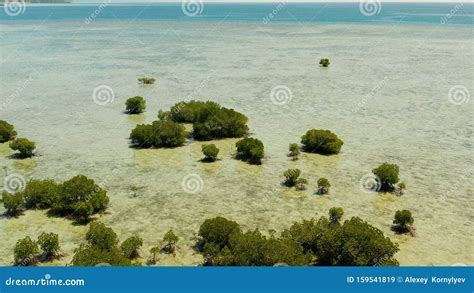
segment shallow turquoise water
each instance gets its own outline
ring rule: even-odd
[[[451,265],[457,263],[473,264],[472,155],[472,100],[457,105],[449,101],[450,88],[461,85],[473,94],[474,43],[472,26],[373,24],[338,24],[274,22],[267,24],[257,21],[238,22],[155,21],[103,20],[86,24],[81,20],[62,20],[39,22],[29,20],[0,23],[1,41],[0,117],[14,124],[21,135],[37,141],[39,156],[26,160],[9,160],[10,151],[5,144],[0,145],[0,165],[27,178],[53,178],[61,181],[83,172],[109,190],[112,206],[100,219],[113,227],[123,239],[137,232],[145,239],[144,255],[172,227],[182,239],[177,257],[162,256],[161,265],[194,265],[201,259],[190,248],[193,236],[203,219],[220,215],[239,221],[245,228],[282,229],[297,220],[324,215],[331,206],[343,206],[347,217],[360,216],[381,229],[401,246],[397,257],[403,265]],[[249,116],[251,132],[264,142],[267,156],[262,166],[251,166],[233,159],[235,139],[217,141],[222,160],[214,164],[202,164],[199,141],[176,149],[136,150],[128,148],[128,134],[135,124],[154,120],[159,109],[166,109],[178,101],[191,98],[216,100]],[[60,263],[68,262],[83,237],[86,227],[74,226],[68,220],[46,217],[43,211],[28,211],[17,219],[0,218],[0,264],[10,264],[13,245],[18,238],[46,231],[59,233],[66,256]],[[309,128],[331,129],[345,141],[343,152],[337,156],[304,155],[294,163],[285,156],[289,143],[298,142],[301,135]],[[401,168],[401,178],[409,187],[404,197],[367,193],[360,187],[359,180],[383,161],[397,162]],[[389,229],[396,209],[410,208],[414,212],[417,237],[396,236]],[[299,167],[310,183],[307,191],[299,192],[279,187],[283,171],[290,167]],[[126,98],[142,94],[147,100],[147,113],[137,116],[122,115]],[[189,174],[199,174],[203,183],[201,192],[190,194],[183,190],[182,179]],[[102,106],[93,101],[93,90],[104,84],[114,91],[114,99]],[[269,93],[277,86],[287,86],[292,93],[283,106],[273,103]],[[313,195],[317,178],[328,177],[333,186],[330,195],[322,197]],[[135,79],[145,74],[157,78],[155,86],[139,86]],[[331,58],[331,67],[324,69],[318,66],[319,58]],[[131,185],[141,187],[135,198],[130,190]]]

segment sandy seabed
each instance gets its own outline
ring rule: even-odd
[[[87,175],[109,191],[110,207],[99,219],[114,228],[122,241],[136,232],[144,239],[143,256],[147,257],[149,248],[159,243],[166,231],[172,228],[181,239],[176,257],[161,255],[158,265],[197,265],[202,258],[190,248],[199,226],[205,219],[219,215],[238,221],[245,229],[282,230],[295,221],[326,215],[329,208],[339,206],[345,209],[344,219],[357,215],[380,229],[401,247],[396,256],[401,265],[474,265],[472,185],[473,147],[472,101],[456,105],[450,102],[448,93],[454,85],[463,85],[473,92],[474,44],[471,27],[440,26],[312,24],[200,23],[149,21],[145,23],[97,22],[78,29],[76,22],[0,23],[2,65],[0,118],[14,124],[20,135],[36,141],[39,156],[23,160],[9,159],[11,152],[6,144],[0,144],[0,165],[27,178],[52,178],[61,182],[79,174]],[[134,150],[128,147],[128,135],[135,124],[155,121],[159,109],[165,110],[178,101],[192,99],[210,99],[247,114],[252,135],[265,143],[266,157],[262,166],[253,166],[234,160],[235,138],[213,142],[220,148],[219,161],[212,164],[201,164],[201,142],[191,142],[177,149]],[[71,260],[74,248],[82,242],[88,226],[77,226],[67,219],[47,217],[44,211],[28,211],[18,218],[0,218],[0,265],[11,265],[15,241],[27,235],[37,237],[42,231],[58,233],[65,257],[51,264],[65,265]],[[303,153],[299,161],[291,161],[286,155],[289,143],[299,142],[302,134],[310,128],[330,129],[345,141],[342,151],[337,157]],[[400,178],[407,184],[407,193],[401,197],[389,194],[367,193],[360,185],[361,178],[384,161],[400,164]],[[415,218],[417,237],[395,235],[389,228],[397,209],[411,209]],[[283,170],[296,166],[309,181],[308,190],[299,192],[280,186]],[[143,115],[128,116],[123,113],[125,99],[139,94],[147,99],[147,110]],[[114,99],[102,107],[93,102],[92,91],[102,84],[113,89]],[[202,177],[202,191],[193,195],[182,190],[182,179],[191,173]],[[282,106],[271,102],[270,91],[281,84],[291,89],[291,97]],[[327,177],[333,186],[328,196],[313,195],[318,177]],[[154,86],[140,86],[135,79],[144,75],[156,77]],[[319,68],[319,58],[331,58],[330,68]],[[131,191],[131,186],[140,187],[135,197]]]

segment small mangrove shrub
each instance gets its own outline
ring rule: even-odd
[[[9,147],[14,151],[18,151],[20,156],[23,157],[29,157],[33,156],[36,145],[35,143],[31,141],[26,138],[17,138],[9,143]]]
[[[78,175],[63,183],[59,191],[59,195],[52,207],[53,213],[70,216],[79,222],[87,222],[92,215],[105,209],[109,202],[109,198],[106,191],[100,187],[92,180],[83,175]]]
[[[328,179],[324,178],[319,178],[317,182],[318,185],[317,194],[323,195],[328,193],[331,185]]]
[[[293,143],[289,145],[289,151],[288,156],[292,158],[294,160],[298,160],[299,154],[300,156],[300,152],[299,145],[297,143]]]
[[[331,64],[330,63],[329,59],[325,58],[322,59],[321,58],[319,64],[323,67],[327,67]]]
[[[17,266],[28,266],[36,264],[37,260],[37,255],[39,252],[38,243],[30,238],[31,237],[27,236],[26,237],[17,241],[14,248],[14,264]]]
[[[414,221],[411,211],[407,210],[397,210],[395,214],[393,222],[394,226],[394,230],[400,233],[405,233],[410,232],[411,226],[413,225]]]
[[[202,146],[202,151],[205,157],[203,160],[203,161],[212,162],[216,161],[217,159],[218,154],[220,150],[217,148],[215,144],[205,144],[203,145]]]
[[[126,239],[120,246],[121,252],[122,250],[123,255],[129,259],[133,259],[134,258],[139,257],[139,250],[140,248],[143,244],[143,240],[140,236],[135,235]]]
[[[324,155],[335,154],[339,153],[341,148],[344,142],[338,138],[337,135],[328,130],[313,129],[307,131],[305,135],[303,135],[301,141],[303,145],[303,150],[307,152],[323,154]]]
[[[308,181],[304,178],[298,178],[298,180],[297,180],[295,188],[300,191],[305,190],[306,190],[306,186],[308,183]]]
[[[139,114],[144,112],[146,108],[146,102],[144,98],[139,96],[137,96],[127,99],[126,104],[125,102],[126,108],[126,112],[129,114]]]
[[[113,266],[129,266],[134,265],[131,261],[122,251],[117,245],[118,243],[118,239],[117,235],[112,228],[106,226],[102,223],[98,222],[92,222],[86,235],[87,244],[82,244],[76,249],[71,263],[75,266],[98,266],[102,265]]]
[[[14,126],[10,124],[6,121],[2,120],[0,120],[0,143],[3,143],[12,140],[16,137],[17,133],[14,129]]]
[[[299,177],[301,173],[301,170],[299,169],[288,169],[283,174],[285,178],[284,183],[285,186],[292,187],[296,185]]]
[[[24,198],[23,193],[19,192],[18,192],[14,194],[10,194],[5,191],[3,192],[2,193],[2,198],[3,204],[6,210],[6,214],[13,217],[20,215],[23,210],[24,202]]]
[[[43,253],[43,256],[45,260],[49,260],[54,258],[59,255],[58,254],[60,249],[59,240],[59,235],[54,233],[47,233],[43,232],[38,238],[38,243]]]
[[[261,164],[261,161],[264,156],[264,147],[263,142],[255,138],[244,138],[236,143],[237,153],[236,158],[247,162],[251,164]]]
[[[138,77],[138,82],[142,84],[154,84],[156,80],[155,78],[149,77],[140,77],[139,79]]]
[[[399,180],[399,166],[396,164],[392,164],[385,162],[378,167],[371,170],[376,177],[376,179],[380,186],[379,191],[386,192],[391,192],[395,190],[395,185]]]
[[[165,245],[162,250],[168,253],[174,253],[176,248],[176,243],[178,242],[179,238],[180,237],[176,236],[172,230],[169,230],[164,236],[163,241],[165,244]]]
[[[339,207],[334,207],[329,210],[329,219],[330,223],[334,224],[338,224],[340,221],[344,213],[344,212],[343,208]]]

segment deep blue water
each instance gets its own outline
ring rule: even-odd
[[[201,12],[192,17],[183,13],[182,4],[163,4],[109,5],[100,8],[96,5],[30,5],[25,7],[21,14],[14,16],[7,15],[4,8],[0,13],[0,20],[4,21],[33,20],[40,21],[85,19],[94,15],[94,20],[181,20],[204,21],[256,21],[279,22],[285,21],[290,22],[328,22],[371,23],[450,24],[472,25],[474,21],[474,3],[433,3],[429,4],[413,3],[409,4],[403,3],[382,3],[365,10],[366,14],[374,14],[369,16],[361,12],[360,3],[334,3],[330,4],[314,3],[309,4],[305,3],[281,4],[276,3],[264,4],[232,4],[205,4],[196,8]]]

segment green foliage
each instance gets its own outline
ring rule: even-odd
[[[244,115],[232,109],[225,108],[214,102],[210,101],[204,102],[192,100],[188,102],[180,102],[171,107],[169,114],[169,119],[179,123],[193,123],[193,129],[194,137],[199,140],[209,140],[219,138],[226,138],[241,137],[247,134],[248,130],[247,122],[248,118]],[[160,117],[168,117],[168,114],[159,114]]]
[[[301,170],[299,169],[287,169],[289,170],[285,171],[283,175],[284,175],[285,179],[284,184],[289,187],[292,187],[296,185],[297,183],[298,177],[300,176],[301,172]]]
[[[75,266],[95,266],[103,264],[114,266],[131,266],[132,264],[130,260],[122,254],[120,249],[116,247],[106,250],[102,249],[99,247],[91,245],[82,245],[77,249],[76,249],[73,257],[72,264]]]
[[[150,249],[151,258],[148,262],[151,264],[155,264],[157,260],[156,255],[160,253],[161,249],[159,246],[155,246]]]
[[[289,156],[293,158],[293,160],[297,160],[299,155],[300,155],[300,150],[298,144],[294,143],[293,143],[289,145],[289,151],[288,156]]]
[[[339,153],[341,148],[344,142],[338,138],[337,135],[328,130],[321,130],[313,129],[307,131],[305,135],[303,135],[301,141],[304,146],[303,149],[308,152],[322,154],[326,155]]]
[[[317,194],[327,194],[331,185],[328,179],[324,178],[319,178],[317,182],[318,186]]]
[[[58,200],[60,188],[60,185],[56,183],[52,180],[36,180],[34,179],[28,182],[23,192],[25,200],[25,206],[28,208],[44,209],[49,208]]]
[[[113,229],[100,222],[92,222],[86,235],[86,239],[90,245],[97,247],[104,250],[110,250],[115,247],[118,242],[117,238],[117,234],[113,230]]]
[[[138,78],[139,83],[144,84],[154,84],[156,80],[154,79],[156,78],[146,77],[140,77],[142,78]]]
[[[380,191],[384,191],[389,192],[393,191],[395,189],[394,184],[396,184],[399,180],[399,166],[395,164],[391,164],[386,162],[384,163],[378,167],[372,170],[373,174],[377,176],[377,180],[379,181],[380,185]]]
[[[0,120],[0,143],[3,143],[12,140],[16,137],[17,133],[14,129],[14,126],[3,120]]]
[[[205,157],[204,160],[205,161],[213,162],[217,160],[217,158],[219,151],[215,144],[205,144],[203,145],[202,146],[202,151]]]
[[[174,253],[175,249],[175,245],[178,241],[179,240],[178,236],[176,236],[172,230],[169,230],[164,236],[163,241],[165,244],[164,251],[168,252],[169,253]]]
[[[36,256],[39,251],[37,243],[28,236],[17,241],[14,250],[14,259],[15,265],[21,266],[25,266],[32,265],[36,263]]]
[[[234,229],[229,235],[227,244],[223,246],[213,243],[207,243],[204,247],[203,254],[206,258],[206,265],[221,266],[270,266],[279,263],[285,263],[291,265],[305,265],[309,264],[309,257],[303,253],[303,249],[295,242],[288,239],[277,239],[273,237],[268,238],[261,234],[259,230],[249,231],[243,233],[238,229]]]
[[[138,250],[143,244],[143,239],[140,237],[135,235],[126,239],[121,245],[120,248],[124,256],[130,259],[131,259],[135,258],[139,256]]]
[[[144,98],[139,96],[137,96],[127,99],[126,104],[125,102],[127,114],[128,113],[131,114],[139,114],[144,112],[146,108],[146,102]]]
[[[222,217],[217,217],[205,220],[201,225],[199,231],[198,235],[202,237],[203,245],[209,244],[217,246],[219,250],[228,244],[230,236],[234,231],[240,231],[240,227],[238,223],[226,219]]]
[[[47,233],[43,232],[38,238],[38,243],[40,247],[43,252],[43,255],[47,258],[45,259],[50,259],[57,255],[60,249],[59,240],[59,238],[58,234],[52,233]]]
[[[157,120],[150,125],[141,124],[143,125],[137,125],[135,129],[133,129],[130,135],[130,138],[134,146],[141,148],[158,147],[156,148],[165,147],[177,147],[182,145],[186,140],[186,134],[184,126],[179,124],[172,121],[161,121]]]
[[[8,215],[12,216],[16,216],[20,214],[23,207],[24,201],[23,193],[19,192],[18,192],[14,194],[10,194],[4,191],[2,194],[2,201]]]
[[[112,228],[106,226],[102,223],[98,222],[92,222],[86,235],[87,244],[83,244],[77,249],[75,251],[72,262],[73,266],[94,266],[104,264],[114,266],[128,266],[133,265],[128,257],[123,254],[121,249],[117,247],[118,240],[117,239],[117,235]]]
[[[397,210],[395,214],[395,216],[393,222],[396,226],[395,225],[396,230],[403,233],[409,231],[409,227],[414,224],[414,219],[410,210]]]
[[[237,151],[237,159],[246,161],[251,164],[261,164],[261,160],[264,156],[264,147],[263,143],[259,140],[254,138],[245,138],[240,140],[236,143]]]
[[[339,207],[334,207],[329,210],[329,219],[332,224],[334,224],[339,223],[344,213],[344,212],[343,208]]]
[[[165,235],[163,239],[163,241],[169,245],[173,245],[177,243],[179,239],[178,236],[176,236],[172,230],[169,230]]]
[[[324,59],[320,59],[320,60],[319,64],[323,67],[327,67],[331,64],[330,63],[329,59],[325,58]]]
[[[83,175],[78,175],[63,183],[60,189],[58,198],[53,207],[53,212],[64,215],[72,215],[77,221],[88,221],[90,216],[105,209],[109,201],[109,197],[107,196],[107,192],[100,187],[92,180]]]
[[[306,188],[307,183],[308,185],[308,181],[304,178],[298,178],[297,182],[296,183],[296,189],[302,191],[300,190],[305,190]]]
[[[33,153],[36,147],[35,143],[25,138],[17,138],[9,143],[9,146],[12,150],[19,151],[21,156],[24,157],[29,157],[33,156]]]
[[[354,217],[349,220],[345,221],[343,225],[331,225],[323,230],[317,241],[317,248],[315,252],[318,259],[318,264],[322,265],[345,266],[379,266],[384,264],[392,259],[394,254],[398,251],[398,246],[392,242],[389,238],[384,236],[383,232],[357,217]]]
[[[342,208],[332,208],[329,213],[330,215],[330,221],[325,217],[321,217],[317,222],[313,219],[295,223],[288,229],[282,232],[282,238],[293,240],[303,248],[305,253],[315,257],[317,265],[352,266],[366,266],[399,265],[392,257],[398,250],[397,245],[392,243],[389,238],[384,236],[382,232],[359,218],[355,217],[341,225],[335,225],[340,219],[343,213]]]

